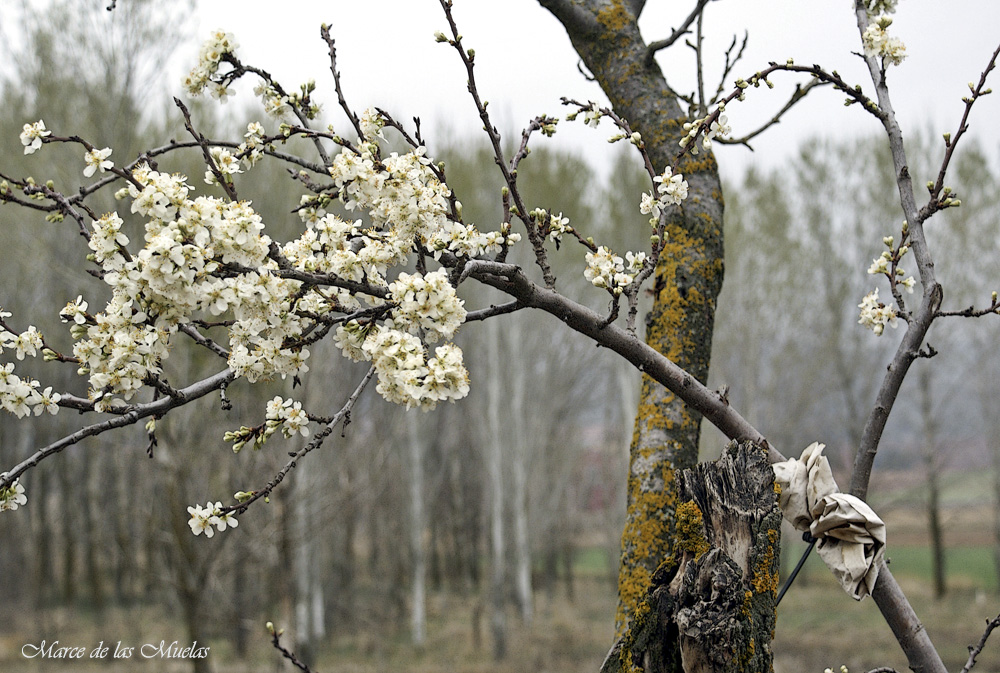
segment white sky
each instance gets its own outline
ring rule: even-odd
[[[328,118],[336,111],[325,45],[319,37],[319,24],[327,21],[338,44],[338,60],[348,101],[357,109],[376,104],[404,120],[419,115],[432,148],[436,132],[453,132],[467,138],[482,128],[465,88],[465,73],[453,49],[433,41],[433,32],[447,28],[437,0],[301,0],[286,2],[287,11],[276,11],[273,0],[197,0],[198,41],[212,29],[223,28],[236,34],[243,59],[268,70],[290,90],[310,77],[316,79]],[[490,102],[497,126],[508,135],[538,113],[561,115],[560,96],[606,101],[596,84],[584,80],[577,70],[578,60],[561,25],[534,0],[455,0],[454,12],[467,47],[476,48],[480,93]],[[931,126],[936,134],[956,128],[969,81],[977,79],[1000,40],[1000,3],[996,0],[901,0],[891,32],[906,42],[909,58],[890,72],[893,101],[905,134]],[[705,10],[706,53],[721,54],[734,34],[750,33],[749,47],[734,76],[746,76],[772,62],[795,58],[798,64],[816,63],[872,90],[860,58],[851,54],[859,44],[850,0],[715,0]],[[725,174],[736,176],[751,162],[773,167],[795,152],[803,140],[814,135],[870,133],[879,130],[876,120],[856,107],[843,107],[843,96],[828,88],[815,91],[781,123],[756,141],[754,154],[740,147],[722,148],[718,154]],[[775,91],[752,90],[745,103],[730,106],[729,117],[735,136],[747,132],[783,105],[796,80],[791,74],[778,74]],[[649,0],[640,24],[647,42],[665,37],[690,11],[694,0]],[[596,132],[563,122],[554,140],[561,147],[582,149],[597,166],[606,165],[612,152],[604,140],[613,131],[604,125]],[[670,84],[683,92],[694,88],[693,52],[679,43],[659,57]],[[1000,145],[997,101],[987,97],[973,112],[972,128],[992,152]],[[720,62],[707,64],[706,87],[715,90]],[[190,67],[194,54],[188,52],[178,69]],[[334,124],[343,129],[343,117],[333,116]]]

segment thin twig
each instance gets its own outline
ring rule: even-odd
[[[289,650],[280,644],[280,636],[283,632],[278,630],[271,628],[272,641],[272,645],[281,653],[283,657],[287,659],[296,667],[305,673],[314,673],[310,667],[298,659],[293,652]]]
[[[247,510],[252,503],[262,498],[266,498],[282,481],[289,472],[297,466],[297,461],[310,452],[322,446],[325,439],[341,421],[348,423],[351,410],[364,389],[375,373],[375,368],[371,367],[365,376],[345,403],[333,418],[327,423],[325,428],[319,432],[304,446],[296,452],[290,454],[291,458],[266,486],[254,492],[250,498],[242,502],[221,508],[222,513],[235,512],[241,514]]]
[[[987,641],[993,630],[1000,626],[1000,614],[996,617],[987,621],[987,626],[982,636],[977,644],[968,646],[969,656],[965,666],[961,669],[960,673],[968,673],[975,666],[977,657],[983,650]]]
[[[701,14],[704,8],[710,0],[698,0],[697,4],[689,15],[681,25],[673,31],[671,35],[665,39],[653,42],[648,45],[646,52],[646,58],[647,64],[651,62],[657,52],[670,47],[679,39],[690,32],[689,29],[691,25]]]

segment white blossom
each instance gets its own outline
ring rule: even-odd
[[[16,510],[20,506],[25,505],[27,501],[24,488],[16,480],[11,484],[4,488],[0,489],[0,512],[10,510]],[[0,477],[5,476],[6,472],[0,475]]]
[[[877,57],[882,59],[883,65],[887,63],[898,66],[906,57],[906,48],[902,41],[895,37],[890,37],[887,32],[887,28],[892,22],[891,18],[882,16],[868,26],[862,35],[862,40],[865,54],[870,57]]]
[[[114,166],[114,163],[108,159],[112,152],[111,148],[106,148],[99,150],[93,150],[87,151],[84,155],[84,160],[86,165],[83,171],[84,177],[91,177],[99,169],[102,174]]]
[[[872,330],[878,337],[882,334],[886,325],[896,328],[898,314],[894,307],[886,305],[878,301],[878,288],[867,294],[858,306],[861,310],[858,323]]]
[[[42,138],[51,135],[51,132],[45,129],[44,121],[40,119],[36,122],[29,124],[24,124],[20,139],[24,148],[24,155],[32,154],[42,146]]]
[[[200,535],[203,531],[208,538],[213,537],[216,528],[220,531],[224,531],[227,527],[234,528],[238,526],[238,522],[232,513],[222,514],[222,502],[209,503],[204,507],[198,505],[187,508],[190,518],[188,523],[194,535]]]

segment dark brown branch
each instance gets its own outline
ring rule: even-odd
[[[206,337],[199,332],[193,324],[189,323],[180,323],[178,327],[180,331],[188,336],[197,343],[211,351],[222,358],[228,360],[229,355],[229,351],[214,341]]]
[[[195,140],[202,151],[203,157],[206,164],[218,183],[223,189],[230,200],[235,202],[239,200],[234,186],[227,176],[223,175],[212,156],[209,147],[208,140],[194,129],[189,111],[182,101],[175,97],[174,100],[175,104],[181,111],[185,121],[185,128]]]
[[[334,81],[335,88],[338,98],[338,102],[341,108],[345,113],[357,134],[359,139],[364,137],[359,118],[347,103],[342,89],[339,70],[337,70],[335,40],[330,36],[328,25],[324,24],[321,27],[321,36],[328,46],[330,61],[330,68]]]
[[[674,30],[670,36],[665,39],[653,42],[648,45],[646,55],[646,62],[651,64],[657,52],[670,47],[679,39],[690,32],[689,30],[692,23],[701,16],[704,8],[710,0],[699,0],[692,11],[680,26]]]
[[[732,41],[725,54],[725,65],[716,91],[711,100],[711,104],[714,105],[723,93],[727,81],[732,71],[742,58],[748,43],[748,31],[745,31],[744,37],[737,53],[733,58],[732,51],[736,45],[737,38],[734,34]]]

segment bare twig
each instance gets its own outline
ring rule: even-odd
[[[280,637],[284,631],[276,630],[270,623],[268,624],[272,638],[272,646],[279,651],[285,659],[288,659],[291,664],[305,673],[314,673],[310,667],[298,659],[294,653],[283,646],[280,642]]]
[[[289,472],[297,466],[297,461],[310,452],[322,446],[325,438],[331,434],[337,425],[343,421],[345,425],[349,422],[350,412],[359,397],[368,383],[374,375],[375,370],[372,366],[346,402],[332,419],[304,446],[296,452],[290,454],[291,458],[285,465],[271,480],[264,488],[252,492],[252,496],[243,502],[220,508],[223,513],[231,512],[244,513],[252,503],[262,498],[267,498],[270,494],[281,482]]]
[[[948,207],[940,197],[943,190],[945,177],[956,147],[959,141],[968,129],[968,119],[973,106],[978,99],[991,92],[985,86],[989,74],[996,66],[997,59],[1000,55],[1000,47],[999,45],[992,55],[978,82],[974,87],[970,83],[971,96],[964,98],[965,107],[956,132],[945,136],[945,143],[946,149],[937,178],[930,190],[930,201],[920,210],[920,217],[924,220],[938,210]]]
[[[173,99],[175,104],[181,111],[185,121],[185,127],[198,144],[202,151],[203,157],[206,164],[218,183],[223,189],[230,200],[235,201],[239,200],[233,183],[220,170],[210,152],[208,140],[194,129],[189,111],[182,101],[176,97]]]
[[[960,673],[968,673],[975,666],[977,657],[983,650],[987,641],[993,630],[1000,626],[1000,614],[996,617],[987,621],[987,625],[985,630],[979,641],[976,645],[970,645],[968,648],[969,652],[969,656],[965,666],[961,669]]]
[[[330,61],[330,68],[334,81],[335,88],[338,98],[338,103],[347,116],[359,138],[363,138],[364,134],[360,124],[360,120],[354,111],[347,103],[345,96],[344,96],[339,73],[336,63],[336,52],[335,41],[331,36],[327,24],[321,25],[321,36],[328,46]]]
[[[460,33],[452,13],[452,0],[439,0],[448,22],[453,37],[447,41],[458,53],[466,69],[468,81],[468,90],[473,99],[484,127],[493,149],[495,161],[500,169],[514,205],[506,209],[505,218],[512,212],[525,224],[528,237],[534,251],[536,264],[541,271],[546,287],[554,287],[555,280],[548,262],[543,239],[527,217],[527,209],[519,191],[516,179],[516,171],[507,161],[501,145],[501,138],[499,132],[490,119],[486,106],[480,97],[475,77],[474,54],[463,47]]]
[[[825,85],[830,84],[830,82],[823,82],[815,77],[803,86],[797,84],[794,92],[784,106],[768,121],[750,133],[738,138],[717,138],[713,141],[722,144],[743,145],[752,150],[749,141],[753,139],[774,125],[780,123],[782,117],[814,88]]]
[[[652,42],[648,45],[646,53],[646,61],[651,63],[657,52],[670,47],[679,39],[690,32],[689,30],[692,23],[701,16],[704,8],[710,0],[698,0],[696,5],[688,16],[678,28],[674,29],[671,35],[665,39]]]

